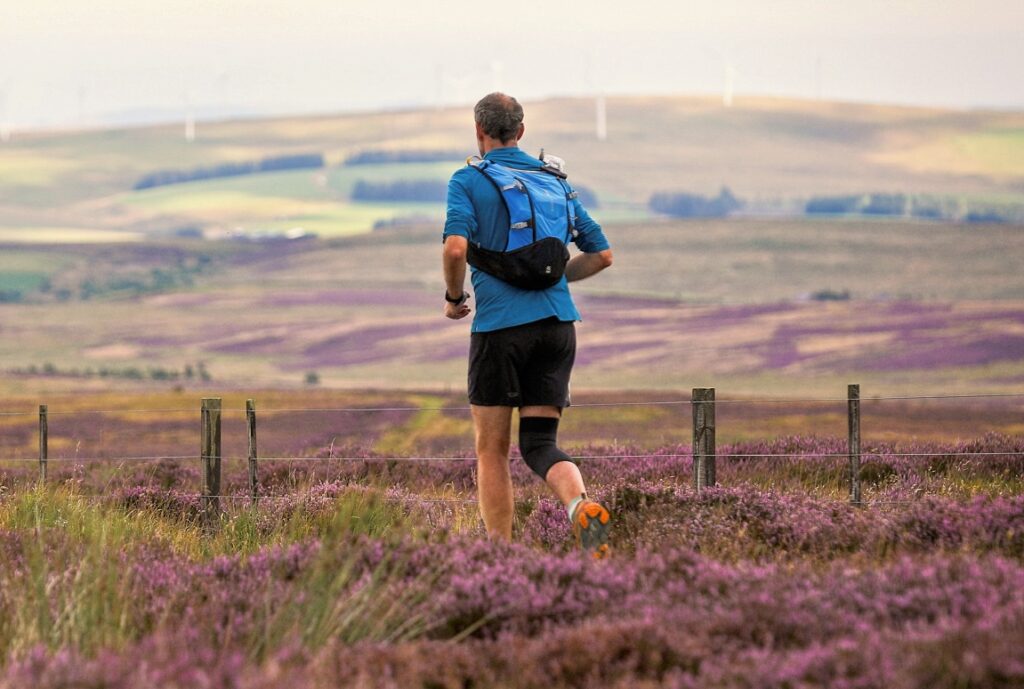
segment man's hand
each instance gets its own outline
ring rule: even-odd
[[[468,302],[469,295],[464,292],[462,300],[457,303],[453,303],[446,300],[444,308],[444,315],[450,319],[456,320],[466,317],[471,311]]]
[[[446,300],[444,311],[445,317],[456,320],[463,318],[471,312],[467,302],[468,296],[463,289],[467,264],[466,257],[468,246],[467,238],[457,235],[453,235],[446,238],[443,249],[443,269],[446,288],[446,295],[456,295],[461,293],[464,297],[459,301],[454,303]]]
[[[591,276],[612,265],[612,253],[610,248],[602,251],[593,253],[583,253],[575,255],[567,264],[565,274],[568,282],[574,282]]]

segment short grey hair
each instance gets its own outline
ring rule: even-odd
[[[485,134],[504,143],[516,139],[523,120],[523,109],[516,99],[501,92],[494,92],[482,98],[474,107],[474,115],[476,123],[480,125]]]

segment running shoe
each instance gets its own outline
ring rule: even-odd
[[[572,524],[578,547],[586,552],[591,553],[594,559],[604,559],[609,554],[608,535],[608,528],[610,520],[610,515],[606,508],[597,502],[585,499],[576,508],[573,514]]]

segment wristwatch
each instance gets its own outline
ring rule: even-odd
[[[455,299],[451,298],[445,289],[445,300],[449,303],[456,305],[459,305],[463,303],[467,300],[469,295],[464,291],[462,293],[460,297]]]

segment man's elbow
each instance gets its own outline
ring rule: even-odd
[[[607,268],[611,266],[613,262],[613,257],[611,249],[607,249],[602,251],[597,254],[600,260],[600,267],[602,270]]]
[[[443,255],[448,261],[455,262],[466,260],[466,247],[445,247]]]
[[[446,260],[456,262],[465,260],[467,254],[468,242],[462,237],[453,236],[448,238],[445,242],[443,248],[443,255]]]

